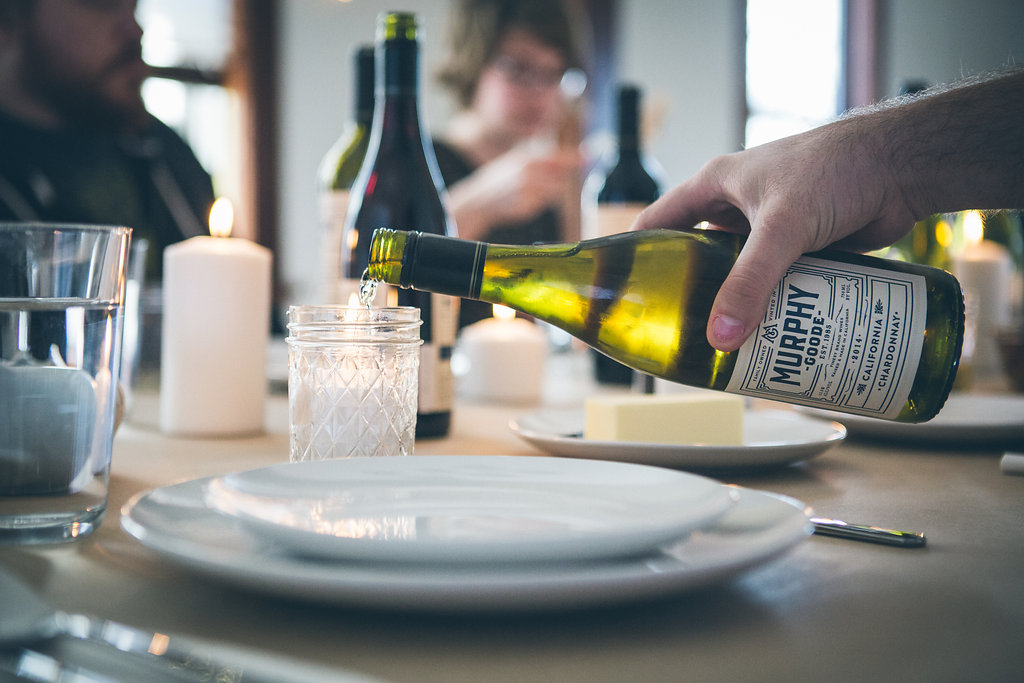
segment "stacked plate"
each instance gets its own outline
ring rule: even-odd
[[[963,448],[981,451],[1024,446],[1024,396],[1009,394],[992,394],[952,393],[938,415],[929,421],[921,423],[905,423],[811,409],[801,409],[810,415],[841,422],[853,437],[875,440],[883,440],[932,447]]]
[[[595,605],[654,597],[716,583],[774,559],[811,534],[807,508],[798,501],[762,492],[726,486],[706,477],[657,467],[609,461],[503,456],[415,456],[283,464],[160,488],[139,494],[122,509],[122,526],[146,546],[193,569],[251,588],[323,602],[406,609],[457,610],[514,610]]]
[[[581,409],[547,410],[521,416],[511,422],[510,427],[516,435],[548,454],[564,457],[610,460],[709,472],[721,472],[731,470],[764,469],[789,465],[816,457],[842,442],[846,435],[846,428],[837,422],[827,422],[789,410],[765,410],[747,411],[744,416],[743,443],[731,446],[700,444],[667,444],[593,440],[582,437],[586,413]]]

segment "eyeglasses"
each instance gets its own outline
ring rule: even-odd
[[[540,68],[506,55],[500,55],[495,57],[491,64],[496,69],[511,83],[518,86],[529,87],[552,88],[557,86],[561,83],[566,71],[565,69]]]

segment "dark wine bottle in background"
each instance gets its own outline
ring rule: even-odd
[[[378,19],[376,47],[376,102],[369,149],[353,189],[342,247],[342,271],[344,278],[359,279],[368,265],[371,236],[376,228],[385,227],[403,229],[413,227],[433,234],[455,236],[455,225],[446,207],[446,193],[420,112],[420,70],[416,15],[409,13],[386,13]],[[454,382],[450,362],[457,326],[456,301],[450,297],[419,291],[400,290],[397,294],[397,304],[419,307],[423,322],[416,435],[420,437],[446,436],[450,427]]]
[[[370,276],[388,283],[503,304],[554,325],[641,372],[689,385],[904,422],[921,422],[938,413],[950,391],[958,367],[964,328],[964,305],[959,283],[947,272],[926,266],[837,251],[807,254],[794,263],[774,291],[761,324],[737,352],[723,352],[710,347],[705,328],[715,296],[745,242],[745,236],[710,229],[634,231],[568,245],[504,246],[411,232],[377,231],[371,247]]]
[[[343,277],[341,270],[342,252],[342,238],[351,197],[351,189],[356,180],[369,146],[374,108],[374,49],[372,44],[358,47],[353,55],[354,97],[354,115],[338,139],[323,157],[318,176],[318,193],[323,239],[322,258],[323,262],[322,281],[318,295],[324,303],[347,303],[351,294],[358,293],[358,281]]]
[[[663,189],[660,170],[652,160],[644,158],[640,131],[641,91],[636,85],[621,84],[618,90],[617,113],[617,155],[609,170],[591,181],[597,187],[595,221],[594,227],[588,237],[600,237],[627,231],[641,211],[661,196]],[[601,383],[630,385],[635,381],[635,371],[596,350],[592,352],[596,379]]]

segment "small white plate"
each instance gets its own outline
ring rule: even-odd
[[[357,458],[282,464],[215,478],[207,486],[206,501],[211,508],[239,519],[256,531],[301,554],[361,561],[446,563],[571,561],[640,554],[681,536],[724,513],[733,502],[730,491],[709,478],[660,468],[598,461],[567,461],[554,458],[513,456],[416,456],[401,458]]]
[[[587,440],[581,437],[584,424],[584,410],[552,410],[525,415],[512,421],[510,426],[517,435],[549,454],[566,457],[621,461],[682,469],[717,470],[755,468],[786,465],[813,458],[845,439],[846,430],[841,424],[821,421],[787,410],[766,410],[748,411],[744,416],[744,444],[735,446],[718,446],[695,444],[681,445]]]
[[[931,420],[923,423],[903,423],[862,416],[843,414],[806,408],[802,410],[809,414],[840,422],[846,426],[851,436],[860,437],[956,446],[1004,446],[1024,444],[1024,395],[991,395],[954,393],[950,395],[939,414]]]
[[[549,610],[597,606],[657,598],[720,583],[779,557],[811,534],[810,510],[797,500],[746,489],[735,489],[736,503],[710,525],[644,556],[566,563],[493,565],[481,564],[446,566],[427,564],[341,562],[303,559],[234,519],[207,508],[203,499],[208,480],[197,480],[140,493],[122,508],[122,528],[153,551],[189,569],[241,587],[314,602],[391,609],[454,612]]]

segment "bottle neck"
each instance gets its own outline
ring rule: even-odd
[[[415,231],[410,232],[380,229],[374,233],[370,249],[370,275],[391,284],[459,297],[479,298],[484,265],[488,247],[486,243],[443,236]],[[400,267],[394,262],[397,255],[400,259]]]
[[[375,88],[375,56],[373,47],[363,47],[358,50],[356,57],[356,85],[354,94],[355,110],[355,122],[368,127],[372,124],[374,110]]]
[[[380,73],[377,78],[378,97],[410,96],[415,99],[418,91],[419,81],[419,41],[400,38],[386,40],[378,49],[377,67]]]
[[[376,106],[380,111],[382,134],[392,138],[399,137],[410,142],[418,142],[422,136],[420,126],[418,85],[419,79],[419,45],[415,40],[399,39],[386,40],[377,50]]]
[[[618,111],[618,148],[620,157],[625,156],[639,156],[640,150],[639,119],[639,92],[631,88],[624,88],[619,92]]]

